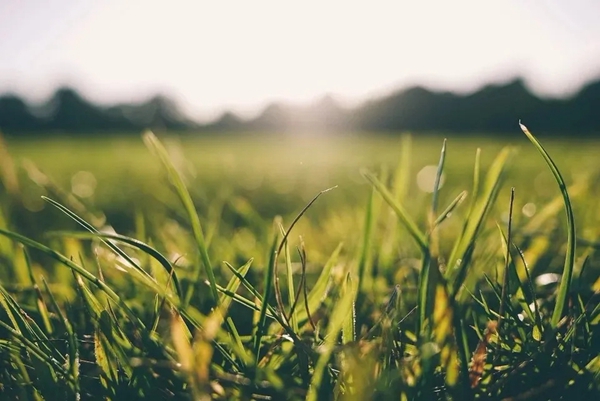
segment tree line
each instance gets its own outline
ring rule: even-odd
[[[302,106],[283,103],[271,103],[255,118],[243,119],[229,111],[211,123],[201,124],[185,116],[174,101],[164,96],[156,96],[143,103],[101,106],[88,101],[73,88],[61,88],[44,104],[33,107],[15,94],[0,95],[0,130],[7,135],[22,135],[62,133],[83,135],[108,132],[135,133],[147,128],[186,132],[206,132],[325,131],[337,132],[360,131],[388,131],[439,132],[469,134],[503,134],[515,132],[516,122],[520,119],[535,127],[538,132],[560,135],[594,136],[600,134],[600,80],[587,84],[573,96],[566,98],[541,98],[529,91],[521,78],[504,84],[486,86],[470,94],[460,94],[432,90],[419,86],[403,89],[386,96],[370,100],[354,108],[342,108],[333,98],[326,96],[314,103]]]

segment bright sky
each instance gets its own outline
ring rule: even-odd
[[[103,102],[141,100],[160,91],[173,96],[192,117],[209,118],[227,108],[249,116],[272,100],[307,101],[328,93],[348,102],[354,102],[410,84],[421,83],[437,88],[466,91],[475,89],[486,82],[500,82],[516,75],[524,75],[532,88],[541,94],[552,95],[575,91],[586,81],[600,76],[600,1],[596,0],[477,0],[315,1],[291,2],[287,1],[119,0],[0,0],[0,92],[14,91],[33,101],[43,100],[60,84],[74,85],[91,100]]]

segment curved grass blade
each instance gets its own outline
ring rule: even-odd
[[[126,272],[131,273],[131,277],[138,282],[142,284],[167,300],[167,297],[171,303],[177,303],[179,298],[175,297],[172,291],[168,291],[168,283],[166,287],[162,287],[158,281],[154,277],[149,274],[143,274],[140,272],[146,272],[142,269],[131,269]],[[53,232],[49,235],[71,235],[75,237],[80,236],[83,238],[88,238],[92,239],[99,235],[114,235],[101,233],[97,234],[89,233],[82,233],[78,232],[74,233],[66,232]],[[169,276],[168,282],[172,280],[171,276]]]
[[[273,272],[274,276],[273,278],[275,286],[275,291],[276,299],[281,314],[285,321],[288,322],[290,321],[286,315],[284,306],[282,301],[282,297],[279,285],[279,281],[277,273],[277,261],[278,257],[281,253],[285,244],[287,244],[287,239],[291,231],[299,220],[306,212],[317,200],[323,194],[337,188],[337,185],[324,190],[320,191],[300,212],[295,218],[292,222],[290,226],[287,231],[283,230],[284,234],[282,239],[274,255],[274,268]]]
[[[138,249],[153,257],[166,271],[169,276],[171,276],[177,295],[181,298],[183,294],[177,275],[173,266],[164,255],[146,243],[130,237],[118,234],[111,234],[98,232],[94,233],[64,232],[55,232],[51,234],[55,234],[69,236],[82,239],[89,239],[97,237],[103,239],[108,239],[122,242]]]
[[[566,305],[568,294],[570,290],[571,280],[574,268],[576,243],[575,238],[575,223],[571,203],[565,182],[556,165],[548,153],[541,144],[530,132],[527,127],[519,122],[520,127],[524,133],[541,154],[552,172],[561,192],[563,197],[567,222],[567,249],[562,276],[556,300],[556,304],[551,319],[551,327],[556,328],[561,318]]]
[[[329,285],[331,278],[331,273],[338,260],[339,255],[343,247],[343,243],[339,243],[325,264],[315,284],[309,292],[306,298],[306,306],[309,310],[308,311],[304,308],[298,308],[295,313],[299,324],[303,324],[309,317],[309,313],[312,311],[316,311],[327,296],[329,291]]]
[[[208,278],[212,296],[218,305],[219,299],[216,284],[216,280],[213,268],[209,257],[207,248],[199,217],[197,213],[191,197],[185,185],[181,176],[171,161],[167,151],[159,140],[151,131],[146,131],[143,136],[144,142],[147,146],[161,161],[167,172],[186,211],[191,224],[192,230],[200,255],[201,260]],[[186,293],[184,301],[184,306],[189,303],[193,295],[194,285],[191,285]],[[200,273],[199,268],[195,275],[194,282],[198,281]]]
[[[233,274],[238,276],[243,284],[261,303],[261,305],[267,304],[267,309],[266,316],[271,317],[277,321],[291,338],[296,346],[306,353],[309,357],[313,357],[314,353],[306,344],[302,342],[293,330],[283,319],[277,312],[274,307],[267,302],[263,302],[263,298],[247,279],[237,273],[236,269],[226,262],[227,267],[231,270]],[[240,303],[243,303],[255,310],[261,310],[255,304],[236,294],[232,294],[234,300],[238,300],[238,297],[245,302]]]
[[[80,225],[92,233],[97,234],[102,234],[97,229],[79,216],[63,205],[47,197],[42,196],[42,200],[43,199],[51,204],[64,213]],[[118,247],[112,243],[101,238],[101,241],[117,254],[127,261],[131,265],[143,275],[150,277],[150,275],[144,270],[128,255],[122,250]]]
[[[16,233],[10,231],[4,230],[0,228],[0,235],[8,237],[27,246],[31,247],[41,252],[63,264],[76,273],[80,275],[106,294],[112,300],[121,307],[131,321],[139,327],[144,329],[144,324],[137,316],[115,292],[103,281],[82,267],[63,255],[42,244]]]

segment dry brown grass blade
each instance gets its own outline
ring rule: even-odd
[[[482,338],[473,354],[469,371],[469,377],[472,388],[476,388],[479,383],[483,374],[487,355],[487,347],[493,334],[495,334],[498,326],[498,322],[494,320],[489,322]]]

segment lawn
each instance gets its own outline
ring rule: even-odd
[[[0,394],[8,399],[339,399],[559,399],[600,395],[599,260],[595,252],[600,235],[598,142],[562,140],[518,136],[505,139],[449,136],[442,153],[444,135],[330,135],[147,135],[68,138],[5,139],[0,157]]]

